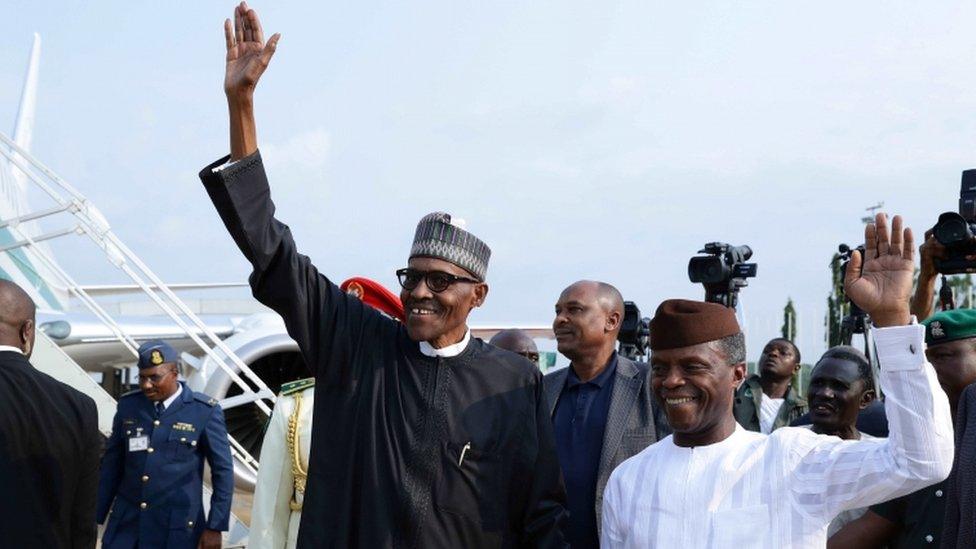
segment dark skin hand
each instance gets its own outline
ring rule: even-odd
[[[615,349],[617,337],[623,316],[623,303],[615,289],[595,281],[578,281],[565,289],[561,294],[555,306],[555,317],[553,321],[553,329],[559,352],[571,360],[571,367],[579,379],[584,382],[591,380],[604,371]]]
[[[874,223],[865,226],[865,252],[854,251],[846,273],[845,292],[850,299],[869,314],[875,327],[905,326],[910,323],[909,299],[911,295],[914,271],[914,244],[911,228],[902,228],[902,218],[894,215],[889,232],[887,215],[879,212]]]
[[[222,546],[222,537],[221,532],[207,529],[203,531],[198,545],[198,549],[220,549]]]
[[[819,434],[833,435],[845,440],[860,440],[860,434],[856,427],[857,414],[874,400],[874,390],[865,390],[866,384],[859,371],[858,366],[849,360],[827,357],[818,362],[811,375],[807,396],[810,407],[810,416],[813,426],[813,431]]]
[[[281,36],[277,32],[265,43],[260,21],[255,11],[247,7],[244,1],[235,8],[233,24],[230,19],[225,20],[224,27],[226,50],[226,63],[224,87],[229,109],[231,160],[237,160],[257,152],[256,124],[253,109],[253,97],[257,84],[270,62]]]
[[[659,405],[665,410],[669,423],[674,431],[674,441],[677,446],[690,447],[710,445],[726,439],[734,432],[736,424],[732,411],[735,391],[746,377],[746,363],[730,364],[729,359],[719,348],[716,342],[707,342],[692,346],[673,349],[651,351],[651,380],[652,388]]]
[[[932,230],[925,232],[925,242],[919,247],[920,265],[916,290],[911,300],[911,311],[920,322],[933,314],[933,302],[938,275],[935,264],[937,259],[943,259],[946,255],[946,249],[933,235]]]
[[[898,525],[869,510],[864,515],[849,523],[828,539],[826,549],[880,549],[898,533],[899,529]]]
[[[794,374],[800,367],[797,355],[791,343],[785,340],[779,338],[769,341],[764,348],[759,360],[760,372],[760,382],[764,394],[770,398],[784,398],[790,386]]]

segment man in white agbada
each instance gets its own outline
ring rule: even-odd
[[[864,258],[856,251],[847,270],[846,294],[871,316],[881,372],[880,378],[890,430],[889,439],[848,441],[798,428],[782,428],[767,436],[738,427],[732,416],[733,392],[746,375],[744,341],[732,311],[715,304],[673,300],[661,304],[651,325],[652,390],[664,408],[675,433],[621,464],[612,474],[605,491],[601,545],[605,548],[824,548],[828,524],[839,512],[895,498],[943,480],[950,472],[953,456],[953,432],[948,401],[924,355],[924,331],[909,314],[909,298],[912,288],[914,247],[910,229],[902,230],[900,217],[893,217],[890,240],[885,216],[879,213],[874,224],[866,226]]]

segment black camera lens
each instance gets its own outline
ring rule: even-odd
[[[691,282],[708,284],[721,282],[725,277],[727,268],[721,256],[698,256],[690,259],[688,269],[688,274]]]
[[[948,247],[955,246],[972,240],[973,236],[969,224],[964,217],[957,213],[953,212],[946,212],[941,214],[938,221],[933,229],[933,234],[940,243]]]

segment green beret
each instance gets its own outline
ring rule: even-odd
[[[976,309],[954,309],[937,313],[921,323],[925,326],[925,341],[929,346],[956,340],[976,337]]]

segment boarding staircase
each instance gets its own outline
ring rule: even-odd
[[[115,235],[106,219],[92,203],[73,187],[4,134],[0,133],[0,156],[23,175],[22,180],[48,198],[50,203],[36,209],[21,203],[17,216],[0,220],[0,229],[8,229],[16,240],[0,245],[0,254],[23,253],[55,279],[59,287],[67,290],[73,301],[98,318],[132,354],[132,364],[136,361],[139,342],[77,282],[74,275],[55,261],[46,243],[66,239],[89,239],[101,252],[100,257],[89,257],[88,262],[105,261],[120,272],[195,344],[194,355],[210,357],[241,390],[241,394],[220,403],[224,409],[253,403],[260,411],[269,416],[275,399],[273,392],[144,262]],[[49,338],[39,331],[32,361],[39,369],[84,392],[94,399],[98,407],[100,429],[106,435],[110,433],[116,402],[88,373],[65,353]],[[231,436],[230,445],[237,465],[256,475],[260,462]],[[247,527],[234,516],[231,531],[225,540],[225,547],[236,547],[246,543]],[[55,229],[42,231],[39,226],[41,221]],[[209,494],[204,499],[209,506]]]

